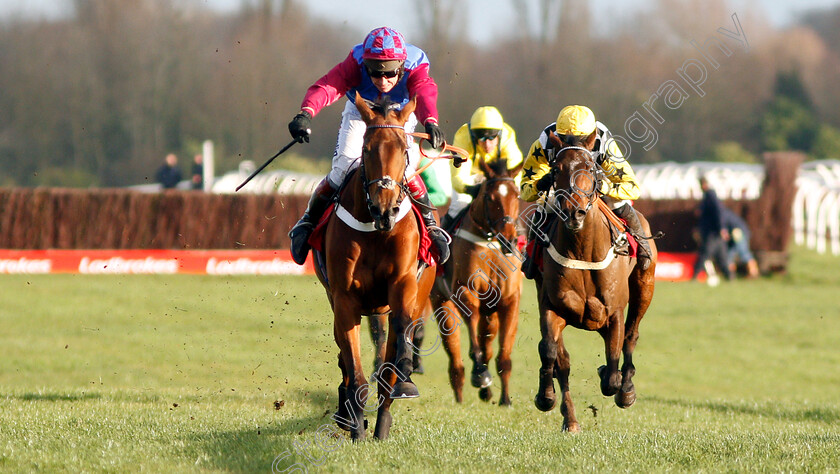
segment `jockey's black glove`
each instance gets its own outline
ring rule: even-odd
[[[301,113],[297,114],[289,124],[288,127],[293,138],[299,143],[305,142],[309,143],[311,131],[311,119],[312,117],[310,113],[306,111],[302,111]]]
[[[474,184],[472,185],[466,185],[465,188],[465,193],[475,198],[480,190],[481,184]]]
[[[536,189],[543,192],[550,190],[553,184],[554,180],[554,173],[552,168],[551,172],[547,173],[538,180],[535,185]]]
[[[455,168],[460,168],[461,165],[467,161],[467,159],[461,156],[456,154],[453,158],[453,164]]]
[[[443,133],[438,124],[431,120],[426,122],[425,127],[425,131],[429,136],[429,140],[433,148],[439,148],[445,144],[445,138]]]

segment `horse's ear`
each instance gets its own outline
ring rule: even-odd
[[[558,148],[558,149],[563,147],[563,144],[559,137],[554,133],[548,133],[548,138],[551,143],[553,147]]]
[[[362,119],[365,123],[369,125],[373,120],[375,113],[368,105],[366,101],[361,96],[358,92],[356,92],[355,103],[356,106],[361,115]]]
[[[400,123],[403,124],[407,121],[410,115],[415,111],[416,105],[416,94],[411,99],[403,108],[398,114],[397,117]]]
[[[587,137],[583,140],[582,145],[584,147],[589,150],[593,150],[594,146],[597,136],[597,130],[595,130]]]

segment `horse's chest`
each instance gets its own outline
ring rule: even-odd
[[[589,330],[596,330],[605,326],[610,320],[611,316],[621,317],[626,303],[626,298],[622,299],[620,295],[616,295],[611,292],[595,291],[595,288],[584,284],[578,285],[564,285],[561,281],[549,298],[557,313],[571,326]]]

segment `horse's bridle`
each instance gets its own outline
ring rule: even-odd
[[[475,216],[471,211],[470,214],[471,218],[476,227],[477,230],[480,231],[485,238],[489,239],[493,237],[493,230],[496,224],[501,223],[507,224],[514,222],[512,217],[506,214],[502,217],[493,221],[491,221],[489,214],[487,211],[490,200],[490,193],[486,190],[492,183],[506,181],[515,182],[515,178],[511,177],[502,177],[498,178],[492,178],[487,180],[482,183],[484,185],[483,202],[485,211],[484,213],[486,228],[482,228],[482,224],[477,221]]]
[[[374,205],[369,191],[370,187],[375,184],[384,189],[392,189],[398,185],[400,188],[400,193],[397,200],[397,205],[401,204],[408,192],[405,182],[405,174],[409,164],[409,159],[408,148],[404,151],[405,161],[405,166],[403,172],[402,180],[399,183],[387,175],[370,181],[367,178],[365,168],[365,157],[366,153],[363,147],[362,156],[360,162],[360,169],[368,210],[372,217],[375,215],[374,210]],[[401,129],[405,134],[405,129],[403,125],[387,124],[381,124],[377,125],[368,125],[366,130],[389,128],[392,129]],[[408,146],[407,138],[404,138],[404,143]]]
[[[556,150],[550,163],[553,171],[558,156],[561,152],[569,150],[579,150],[584,152],[590,157],[587,161],[588,166],[586,172],[590,173],[593,178],[593,189],[588,192],[582,190],[576,189],[574,177],[581,171],[577,171],[571,178],[570,190],[581,195],[586,196],[588,200],[587,204],[583,210],[588,213],[594,204],[598,196],[597,191],[600,181],[598,167],[595,161],[593,152],[583,147],[577,146],[566,146]],[[559,216],[564,222],[570,218],[570,214],[564,212]],[[555,197],[558,191],[555,188]],[[554,188],[554,182],[551,187]]]

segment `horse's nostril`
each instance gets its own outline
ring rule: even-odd
[[[400,208],[399,206],[394,206],[396,207],[391,208],[391,212],[395,215],[399,214]]]

